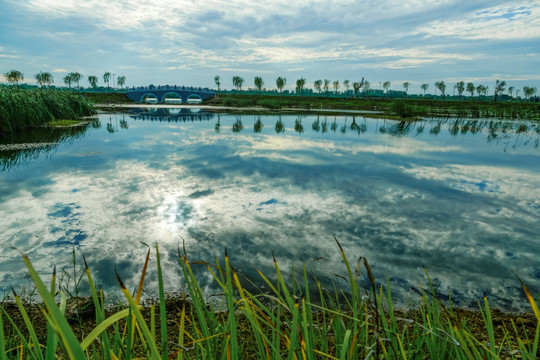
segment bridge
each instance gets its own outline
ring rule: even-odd
[[[140,87],[127,89],[127,96],[135,102],[140,103],[146,102],[147,103],[173,103],[177,104],[182,103],[195,103],[212,97],[216,94],[214,91],[207,88],[201,88],[181,86],[151,86],[147,87]]]

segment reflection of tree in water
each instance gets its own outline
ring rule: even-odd
[[[217,134],[218,133],[220,132],[221,125],[220,120],[220,114],[218,114],[218,119],[216,123],[214,128]]]
[[[213,113],[198,109],[178,108],[153,108],[148,110],[140,109],[131,109],[128,113],[131,118],[135,120],[149,121],[170,122],[204,121],[208,121],[214,118],[215,114]],[[200,110],[196,112],[192,111]]]
[[[363,123],[359,124],[356,123],[356,118],[354,115],[353,118],[350,128],[353,131],[357,131],[358,134],[361,134],[366,132],[367,130],[367,125],[365,117]]]
[[[240,115],[238,115],[237,114],[236,119],[232,126],[232,131],[236,133],[237,133],[243,130],[243,125],[242,120]]]
[[[285,132],[285,128],[284,124],[281,119],[281,117],[280,115],[275,125],[275,130],[277,134]]]
[[[334,132],[336,132],[338,126],[336,118],[334,118],[334,120],[331,125],[331,130]]]
[[[259,117],[258,115],[257,120],[254,124],[254,132],[256,133],[260,133],[263,127],[263,123],[262,123],[260,115]]]
[[[296,118],[295,123],[295,132],[298,132],[300,134],[304,132],[304,128],[302,124],[301,118],[300,116]]]
[[[19,134],[14,134],[7,136],[3,136],[0,141],[0,171],[6,171],[17,166],[27,165],[30,161],[38,159],[42,155],[48,155],[62,143],[70,143],[83,136],[88,129],[88,125],[83,126],[69,127],[51,127],[35,129],[31,129]]]
[[[325,118],[321,125],[321,129],[322,133],[326,133],[327,132],[328,124],[326,116],[325,117]]]
[[[320,130],[320,123],[319,116],[318,114],[316,119],[312,124],[312,129],[317,132],[321,131]]]

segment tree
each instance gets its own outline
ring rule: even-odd
[[[421,89],[423,90],[423,95],[425,98],[425,94],[427,90],[429,87],[430,86],[426,83],[425,83],[421,85]]]
[[[354,96],[357,97],[357,94],[362,86],[364,85],[364,78],[362,78],[361,82],[354,82],[353,85],[354,92]]]
[[[440,82],[438,81],[434,83],[435,87],[435,96],[436,94],[437,89],[439,89]]]
[[[513,93],[513,92],[515,88],[514,86],[510,86],[507,91],[508,91],[509,96],[512,97]]]
[[[494,102],[496,102],[499,94],[500,93],[504,92],[506,84],[506,81],[499,81],[497,78],[494,93]]]
[[[335,80],[333,83],[333,88],[335,93],[337,94],[340,86],[339,81],[340,80]]]
[[[70,75],[69,74],[67,75],[63,78],[63,82],[67,85],[68,85],[69,90],[71,87],[72,79]]]
[[[315,89],[317,90],[319,94],[321,93],[322,81],[323,80],[318,80],[314,81],[314,85],[313,83]]]
[[[301,77],[303,78],[297,79],[296,84],[296,91],[297,95],[299,92],[301,96],[302,95],[303,89],[305,85],[305,78]]]
[[[220,76],[216,75],[214,78],[214,80],[218,88],[218,93],[220,90]]]
[[[480,84],[476,86],[476,90],[478,98],[483,92],[483,90],[484,86]]]
[[[256,88],[257,88],[260,93],[264,84],[263,78],[258,76],[254,78],[254,84]]]
[[[468,82],[466,86],[466,91],[470,93],[471,95],[471,99],[473,99],[474,98],[475,86],[472,82]]]
[[[459,81],[461,82],[456,83],[456,89],[458,93],[458,97],[460,101],[463,93],[465,89],[465,85],[464,81]]]
[[[238,76],[233,76],[232,81],[233,81],[233,85],[235,86],[237,91],[240,91],[242,87],[244,80],[242,77]]]
[[[526,99],[527,99],[535,93],[535,88],[526,86],[524,86],[523,89],[523,94],[525,98]]]
[[[403,83],[403,88],[405,89],[406,95],[408,95],[408,91],[410,84],[410,83],[406,81],[406,82]]]
[[[388,93],[389,87],[391,86],[391,82],[389,81],[385,81],[382,85],[386,92],[387,95]]]
[[[107,90],[109,93],[110,89],[109,83],[110,81],[111,73],[109,72],[105,72],[103,75],[104,84],[105,83],[107,83]]]
[[[126,78],[125,76],[119,76],[117,79],[117,84],[121,89],[122,91],[124,84],[125,86]]]
[[[369,94],[370,87],[370,83],[369,81],[365,81],[363,86],[365,94],[365,97],[368,98]]]
[[[326,79],[324,79],[324,83],[323,87],[326,94],[328,95],[329,86],[330,82],[330,80]]]
[[[445,95],[446,85],[444,81],[441,81],[436,83],[437,88],[440,90],[442,98],[445,98]]]
[[[280,93],[281,93],[286,83],[286,78],[284,78],[280,76],[276,80],[276,85]]]
[[[36,80],[41,87],[42,87],[45,85],[51,85],[54,81],[54,79],[51,73],[49,72],[41,72],[40,70],[40,73],[36,74],[35,77]]]
[[[88,76],[88,81],[91,86],[94,90],[97,88],[98,79],[97,76],[93,75],[89,75],[91,76]]]
[[[80,73],[76,72],[72,72],[67,75],[70,77],[72,84],[73,82],[77,83],[77,87],[78,91],[80,90],[79,83],[82,75]]]
[[[11,83],[17,86],[18,88],[18,84],[19,82],[24,80],[24,74],[17,70],[11,70],[5,73],[4,72],[4,76],[8,82],[9,83]]]
[[[347,95],[348,95],[349,91],[350,81],[347,79],[348,80],[344,80],[343,85],[345,86]]]

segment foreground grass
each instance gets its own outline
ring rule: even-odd
[[[349,289],[328,291],[304,269],[303,279],[285,280],[275,259],[274,280],[258,272],[271,293],[252,293],[247,290],[225,256],[224,263],[203,264],[223,291],[218,301],[208,302],[192,272],[192,264],[185,254],[178,254],[188,295],[175,301],[166,298],[161,269],[159,249],[155,247],[159,290],[159,303],[141,308],[141,295],[150,257],[150,249],[142,268],[139,285],[135,294],[130,293],[118,275],[117,280],[128,304],[113,311],[106,311],[103,293],[95,288],[90,270],[86,263],[85,271],[91,290],[93,327],[87,331],[68,322],[66,311],[66,293],[57,291],[55,275],[47,288],[25,255],[23,259],[43,301],[41,315],[45,319],[46,329],[37,331],[37,321],[14,292],[15,304],[0,307],[0,358],[51,359],[58,357],[74,359],[128,359],[139,358],[162,359],[237,359],[241,358],[292,359],[334,359],[381,358],[398,359],[418,358],[459,359],[536,358],[539,354],[540,315],[536,303],[523,283],[523,288],[529,300],[534,316],[527,320],[509,317],[509,323],[498,324],[486,298],[479,306],[478,316],[481,320],[473,323],[461,312],[444,305],[426,291],[421,293],[421,301],[414,310],[404,313],[394,309],[390,290],[384,291],[376,285],[368,262],[362,257],[352,269],[342,247],[337,242],[348,276]],[[362,288],[361,269],[369,281],[369,291]],[[314,285],[317,293],[304,291]],[[59,306],[55,300],[56,296],[61,297]]]
[[[67,119],[79,119],[86,116],[94,115],[96,111],[92,103],[88,100],[78,94],[70,92],[47,89],[34,89],[24,90],[11,87],[0,86],[0,134],[12,133],[31,128],[42,126],[51,121]]]

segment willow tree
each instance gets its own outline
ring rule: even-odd
[[[390,85],[391,87],[391,82],[389,81],[385,81],[382,85],[386,92],[387,95],[388,93]]]
[[[103,79],[104,83],[107,83],[107,91],[110,92],[110,85],[109,85],[111,74],[110,72],[105,72],[103,75]]]
[[[117,84],[120,88],[122,91],[124,84],[125,86],[126,78],[125,76],[119,76],[117,79]]]
[[[302,95],[304,86],[305,86],[306,79],[302,77],[302,78],[296,80],[296,93]]]
[[[9,83],[16,85],[18,88],[18,83],[24,80],[24,74],[21,72],[17,70],[11,70],[5,73],[4,72],[4,76],[8,82]]]
[[[70,75],[68,75],[70,74],[66,75],[63,79],[64,84],[68,85],[68,88],[71,89],[71,87],[72,79]]]
[[[233,76],[232,81],[234,86],[235,86],[237,91],[240,91],[242,87],[244,80],[242,77],[238,76]]]
[[[494,102],[498,101],[497,100],[498,95],[503,92],[504,92],[506,84],[506,81],[501,81],[497,79],[494,91]]]
[[[348,96],[349,91],[350,81],[347,79],[343,81],[343,85],[344,85],[346,89],[346,93]]]
[[[337,94],[340,86],[339,81],[340,80],[335,80],[333,83],[333,85],[334,93]]]
[[[261,92],[262,90],[263,84],[264,86],[264,82],[262,78],[263,77],[257,76],[254,79],[254,84],[258,91]]]
[[[328,95],[329,86],[330,82],[330,80],[326,79],[324,79],[324,81],[323,88],[326,94]]]
[[[369,97],[370,83],[369,81],[365,81],[363,87],[365,95],[365,98],[368,98]]]
[[[281,93],[286,83],[286,78],[279,76],[276,80],[276,85],[279,92]]]
[[[79,92],[80,88],[79,83],[82,76],[80,73],[76,72],[72,72],[67,75],[70,77],[72,83],[77,83],[77,88]]]
[[[42,71],[35,75],[35,78],[38,84],[42,87],[45,85],[51,85],[53,82],[54,84],[54,79],[51,73],[49,72],[42,72]]]
[[[471,95],[472,100],[474,98],[475,86],[472,82],[468,82],[466,86],[466,91],[470,93]]]
[[[314,81],[314,85],[313,83],[315,89],[317,90],[319,94],[321,93],[322,85],[322,80],[318,80]]]
[[[94,90],[97,88],[98,79],[97,76],[93,75],[89,75],[91,76],[88,76],[88,81],[91,86]]]
[[[214,78],[215,84],[216,82],[218,93],[220,90],[220,76],[218,75],[217,74]]]
[[[510,97],[512,97],[513,93],[513,92],[515,88],[514,86],[510,86],[507,90]]]
[[[446,85],[444,81],[440,81],[435,83],[437,88],[438,88],[441,93],[441,97],[444,98],[445,98]]]
[[[462,95],[465,90],[465,85],[464,81],[458,81],[460,82],[456,83],[456,86],[455,86],[458,93],[458,97],[460,101],[462,96]]]
[[[406,93],[406,95],[408,95],[408,91],[410,84],[410,83],[406,81],[406,82],[403,83],[403,87]]]
[[[421,88],[423,91],[423,95],[425,98],[425,94],[428,88],[429,88],[429,84],[425,83],[424,82],[421,86]]]

